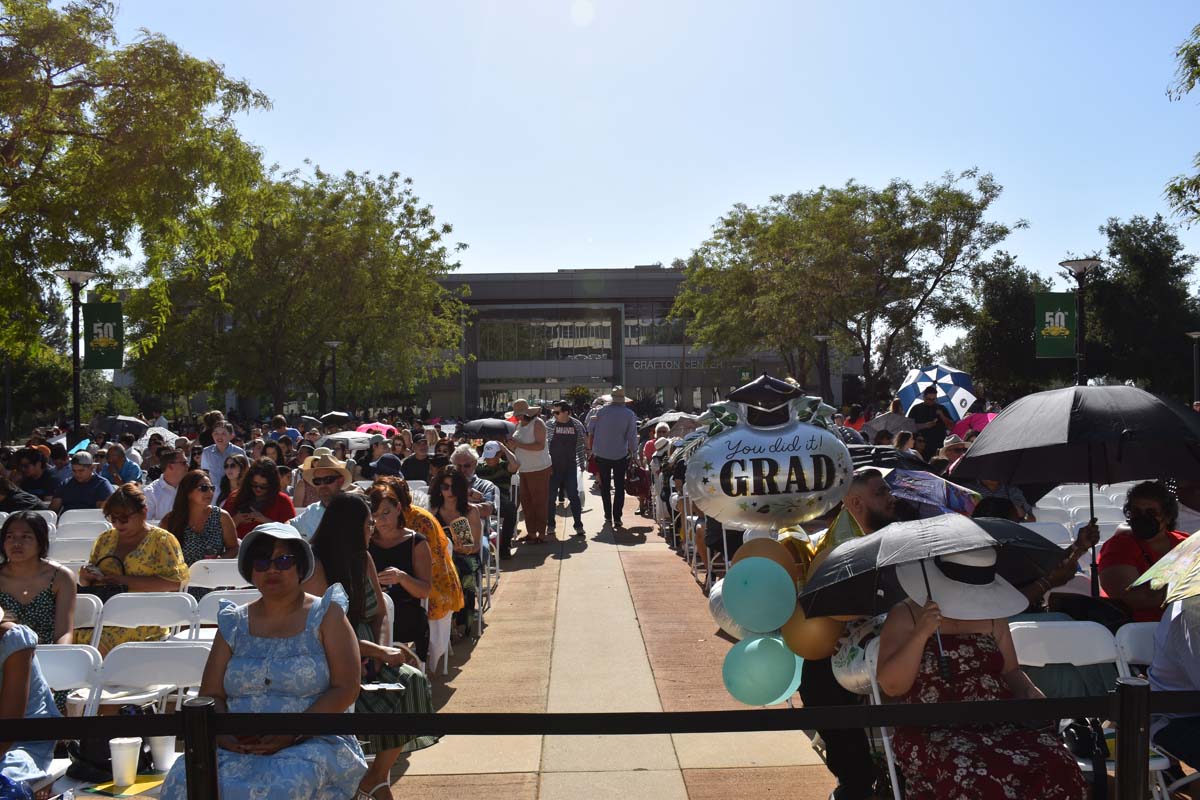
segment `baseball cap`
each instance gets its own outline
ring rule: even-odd
[[[401,475],[401,459],[396,455],[392,453],[386,453],[375,461],[370,463],[370,467],[376,474],[386,476],[397,476]]]
[[[489,441],[483,446],[482,453],[482,458],[492,458],[497,456],[500,451],[500,446],[498,442],[494,441]]]
[[[72,455],[70,462],[73,465],[91,466],[94,465],[94,460],[92,455],[86,451],[79,451]]]

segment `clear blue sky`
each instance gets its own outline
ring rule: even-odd
[[[499,0],[492,2],[286,2],[122,0],[118,22],[125,40],[142,27],[165,34],[195,55],[216,60],[269,95],[275,108],[244,117],[240,127],[272,163],[298,168],[307,157],[325,168],[403,172],[469,248],[462,256],[464,271],[487,272],[628,266],[683,257],[707,236],[713,222],[734,203],[760,204],[771,196],[854,179],[877,186],[895,176],[920,182],[973,165],[992,172],[1006,188],[994,216],[1003,220],[1027,219],[1031,228],[1013,234],[1005,245],[1027,266],[1051,275],[1059,259],[1103,247],[1097,229],[1108,217],[1167,212],[1162,187],[1200,151],[1200,96],[1173,103],[1165,96],[1174,72],[1173,50],[1200,19],[1200,6],[1184,0],[1072,2],[683,2],[675,0]],[[1190,250],[1200,250],[1200,229],[1183,233]]]

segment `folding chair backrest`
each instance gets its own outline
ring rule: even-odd
[[[1154,622],[1132,622],[1120,627],[1115,636],[1117,655],[1117,665],[1119,676],[1132,678],[1134,666],[1146,667],[1152,663],[1155,647],[1154,636],[1158,623]]]
[[[384,592],[383,597],[384,601],[385,615],[381,629],[381,645],[387,647],[391,647],[393,639],[394,602],[388,593]]]
[[[75,598],[74,615],[74,628],[91,628],[99,618],[103,608],[103,604],[99,597],[89,594],[77,593]]]
[[[1010,629],[1020,666],[1042,667],[1051,664],[1071,664],[1077,666],[1097,664],[1115,664],[1117,660],[1116,644],[1113,635],[1103,626],[1094,622],[1076,621],[1010,622]]]
[[[1069,509],[1057,507],[1047,507],[1040,505],[1034,509],[1034,514],[1039,522],[1054,522],[1064,524],[1070,524],[1072,516]]]
[[[52,526],[56,526],[59,520],[55,512],[50,510],[35,510],[35,513],[44,518]]]
[[[219,558],[217,559],[205,559],[194,562],[189,568],[189,575],[188,586],[211,588],[224,587],[242,588],[250,585],[238,571],[238,560],[234,558]]]
[[[95,539],[110,527],[106,522],[100,521],[78,521],[60,522],[56,528],[54,539]]]
[[[186,592],[124,592],[113,596],[104,605],[99,625],[95,629],[96,645],[102,626],[136,627],[143,626],[154,626],[170,628],[186,626],[194,632],[198,607],[196,599]]]
[[[97,680],[102,661],[99,651],[89,645],[63,644],[39,645],[34,652],[43,676],[51,689],[57,691],[66,691],[90,686]]]
[[[1089,520],[1093,513],[1098,522],[1113,522],[1120,523],[1126,520],[1122,509],[1105,505],[1096,505],[1092,510],[1085,504],[1071,508],[1072,520],[1073,525],[1085,523]]]
[[[92,508],[90,509],[75,509],[62,512],[58,520],[59,523],[63,523],[81,521],[87,522],[106,521],[103,510],[98,508]]]
[[[1074,539],[1066,525],[1060,522],[1050,521],[1042,521],[1039,514],[1039,522],[1026,522],[1021,524],[1044,538],[1065,549],[1073,543]]]
[[[93,547],[96,542],[95,538],[67,539],[55,538],[49,542],[49,558],[58,561],[86,561],[90,559]]]
[[[97,681],[97,689],[123,688],[128,689],[145,689],[156,686],[171,685],[182,689],[199,686],[211,647],[210,642],[168,640],[162,641],[123,643],[112,649],[104,658]],[[101,691],[92,691],[90,695],[85,715],[94,715],[100,703]]]
[[[1100,532],[1100,542],[1103,543],[1115,535],[1117,529],[1124,521],[1098,521],[1097,526]],[[1080,529],[1087,524],[1087,520],[1082,520],[1071,526],[1071,530],[1077,535]],[[1090,564],[1090,558],[1086,560]],[[1073,535],[1072,541],[1075,539]]]
[[[221,600],[229,600],[238,605],[244,605],[256,600],[261,596],[259,590],[251,588],[252,589],[216,589],[204,595],[199,601],[197,616],[200,625],[216,625]]]

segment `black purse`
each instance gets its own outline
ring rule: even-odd
[[[67,753],[71,763],[66,772],[67,777],[91,783],[100,783],[112,780],[111,753],[108,738],[91,738],[67,742]],[[140,774],[152,771],[152,758],[147,741],[144,741],[136,770]],[[133,705],[122,706],[119,712],[120,716],[146,715],[156,713],[153,704],[141,707]]]
[[[1107,764],[1108,748],[1103,729],[1099,720],[1092,718],[1073,719],[1063,732],[1063,736],[1066,747],[1076,757],[1090,761],[1092,768],[1092,800],[1107,800],[1108,780]]]
[[[129,591],[126,584],[113,584],[111,585],[101,585],[77,586],[77,593],[97,596],[103,603],[115,595]],[[125,574],[124,562],[114,554],[100,558],[95,567],[109,560],[115,561],[121,575]]]

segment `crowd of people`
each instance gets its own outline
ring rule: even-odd
[[[125,433],[112,443],[99,434],[72,449],[37,434],[21,448],[0,450],[0,553],[0,662],[10,658],[31,689],[1,715],[57,715],[66,699],[48,692],[33,655],[38,644],[96,641],[102,654],[125,642],[163,639],[170,631],[154,626],[75,629],[75,596],[188,589],[189,568],[205,559],[236,559],[238,574],[261,595],[247,606],[223,603],[201,693],[216,698],[220,710],[432,712],[431,676],[453,637],[473,631],[488,548],[508,560],[516,549],[556,541],[556,502],[570,510],[574,536],[584,536],[581,475],[592,472],[607,533],[622,530],[629,488],[643,513],[658,518],[665,539],[682,547],[687,460],[679,457],[684,441],[667,421],[649,427],[636,417],[619,386],[583,413],[564,400],[547,408],[515,400],[504,433],[475,437],[460,424],[416,425],[391,414],[372,421],[385,431],[358,438],[339,436],[341,425],[291,423],[282,416],[248,427],[211,411],[189,435],[169,436],[167,425],[155,425],[143,441]],[[1094,519],[1081,527],[1058,566],[1027,585],[1011,586],[995,576],[996,552],[987,549],[928,562],[926,577],[938,584],[936,604],[910,577],[899,576],[910,597],[890,612],[880,632],[879,685],[896,702],[916,703],[1040,697],[1043,689],[1018,666],[1007,619],[1018,614],[1050,614],[1044,600],[1080,573],[1083,557],[1101,538]],[[1085,797],[1087,784],[1052,728],[1006,725],[896,731],[896,756],[910,797],[975,796]],[[224,737],[218,744],[221,786],[256,786],[263,797],[390,797],[389,770],[402,753],[434,745],[433,736]],[[1139,575],[1188,537],[1177,521],[1200,519],[1200,510],[1188,505],[1197,487],[1143,481],[1127,491],[1126,522],[1102,545],[1097,568],[1105,604],[1135,622],[1163,619],[1164,590],[1132,585]],[[960,439],[933,391],[911,410],[905,430],[875,432],[872,443],[912,466],[953,480],[955,463],[970,451],[975,430]],[[881,780],[865,730],[818,731],[839,800],[874,797]],[[867,536],[916,513],[876,468],[859,468],[839,506]],[[1200,688],[1190,637],[1200,614],[1186,601],[1167,612],[1162,662],[1150,675],[1166,688]],[[73,571],[52,559],[46,510],[60,513],[99,508],[110,527],[96,538],[86,564]],[[978,496],[974,515],[1033,522],[1037,511],[1017,487],[982,480],[963,484]],[[745,532],[710,516],[696,524],[691,541],[705,572],[732,560]],[[799,692],[805,707],[859,702],[836,681],[831,658],[806,660]],[[33,781],[48,765],[47,748],[37,743],[10,745],[2,773],[12,781]],[[1191,717],[1159,725],[1159,736],[1200,766]],[[834,418],[836,432],[855,446],[872,417],[855,406]],[[168,774],[162,797],[185,797],[182,767]],[[946,650],[955,654],[952,675],[943,667]]]

